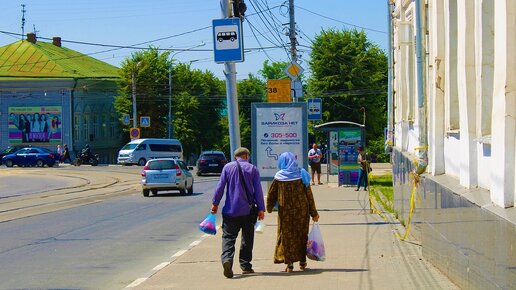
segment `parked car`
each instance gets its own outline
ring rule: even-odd
[[[197,175],[200,176],[207,173],[221,173],[223,168],[228,162],[225,155],[222,151],[203,151],[197,161]]]
[[[8,146],[7,148],[0,152],[0,159],[4,156],[8,154],[14,153],[19,150],[25,147],[21,146]]]
[[[55,166],[59,164],[59,155],[55,152],[53,152],[45,148],[35,147],[26,147],[19,150],[14,153],[8,154],[2,157],[2,164],[4,164],[8,167],[13,167],[14,165],[21,166],[35,166],[42,167],[46,165],[50,167]]]
[[[171,158],[161,158],[157,159],[148,160],[141,173],[142,178],[141,180],[143,196],[148,197],[150,192],[154,195],[157,195],[158,191],[179,190],[180,194],[185,194],[187,190],[189,194],[193,194],[193,187],[194,179],[192,174],[190,171],[193,167],[187,167],[183,160]]]

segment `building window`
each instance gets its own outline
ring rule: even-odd
[[[88,139],[89,137],[90,127],[89,129],[90,123],[90,118],[89,114],[84,114],[83,118],[82,129],[83,135],[82,133],[81,139],[84,141]]]
[[[76,141],[80,140],[80,132],[79,127],[80,129],[80,122],[79,124],[80,119],[80,115],[79,113],[75,113],[74,116],[74,142],[78,142]]]

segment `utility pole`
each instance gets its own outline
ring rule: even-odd
[[[297,61],[297,51],[296,46],[297,42],[296,37],[296,31],[295,27],[296,25],[295,21],[294,6],[294,0],[289,0],[289,8],[290,24],[289,35],[291,47],[291,55],[292,63],[298,62]]]
[[[241,147],[240,134],[239,118],[238,105],[237,95],[236,76],[236,68],[234,62],[224,62],[224,72],[226,79],[226,90],[228,113],[228,120],[230,143],[231,156],[237,148]],[[232,4],[231,0],[220,0],[221,13],[223,18],[230,18],[232,15],[231,10]]]
[[[26,13],[25,7],[26,5],[25,4],[21,4],[22,8],[22,23],[21,27],[22,31],[22,41],[24,38],[25,33],[24,35],[25,18],[25,11]]]

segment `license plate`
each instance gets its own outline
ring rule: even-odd
[[[156,179],[163,179],[168,178],[168,174],[155,174],[154,177]]]
[[[218,164],[209,164],[210,167],[214,167],[218,166]]]

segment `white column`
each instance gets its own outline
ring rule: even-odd
[[[515,134],[516,128],[516,38],[515,34],[516,28],[516,1],[512,0],[499,0],[494,3],[495,17],[495,34],[494,39],[495,45],[494,68],[494,84],[492,124],[492,151],[491,200],[496,204],[503,207],[515,206],[515,189],[516,138]]]
[[[457,0],[457,19],[458,23],[457,27],[458,31],[457,50],[457,75],[459,106],[460,143],[459,148],[460,184],[466,187],[476,187],[478,183],[477,153],[476,140],[476,86],[475,51],[475,8],[475,3],[470,0]]]
[[[432,65],[429,82],[427,82],[429,95],[428,101],[429,107],[428,121],[429,129],[429,166],[430,172],[434,175],[445,174],[444,151],[444,127],[444,96],[445,74],[445,32],[443,19],[445,18],[443,0],[437,0],[429,3],[429,32],[430,42],[429,47],[430,54],[428,62]]]

